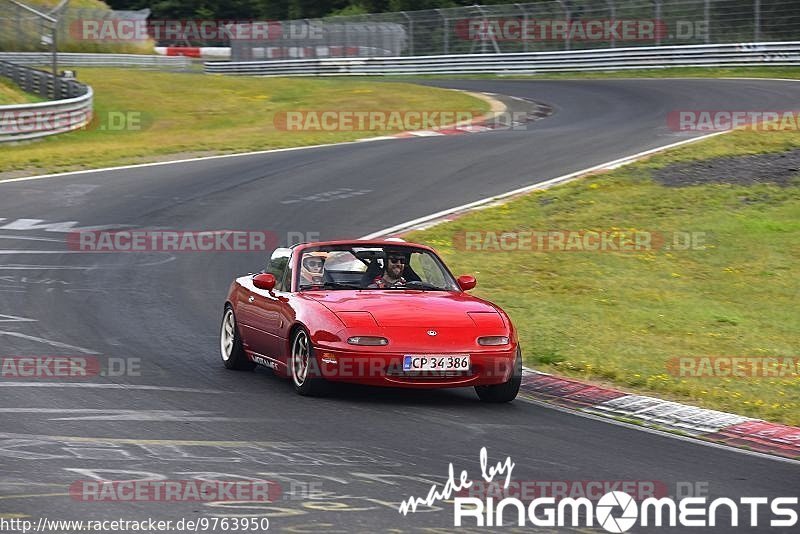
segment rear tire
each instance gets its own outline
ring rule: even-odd
[[[230,305],[226,305],[221,327],[220,338],[220,348],[222,360],[224,365],[227,369],[252,371],[256,366],[255,362],[250,361],[245,353],[233,310]]]
[[[520,388],[522,376],[522,361],[521,352],[518,348],[514,364],[514,368],[511,376],[508,381],[501,384],[482,386],[475,386],[475,390],[481,401],[491,403],[504,403],[512,401],[516,398]]]
[[[327,382],[320,376],[320,370],[316,358],[315,350],[308,333],[304,328],[300,328],[294,334],[290,348],[290,374],[295,391],[299,394],[305,396],[323,396],[327,391]]]

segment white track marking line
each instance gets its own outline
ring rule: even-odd
[[[16,235],[6,235],[0,234],[0,239],[13,239],[17,240],[38,241],[51,242],[60,243],[64,243],[64,239],[53,238],[39,237],[32,237]]]
[[[37,408],[18,407],[14,408],[0,408],[0,413],[52,414],[60,415],[64,414],[94,416],[94,415],[107,416],[118,415],[122,416],[129,415],[138,416],[143,415],[166,416],[184,417],[197,416],[206,416],[215,414],[217,412],[199,411],[175,410],[141,409],[107,409],[73,408]]]
[[[38,322],[38,320],[23,317],[4,314],[0,314],[0,322]]]
[[[388,228],[360,238],[366,240],[380,238],[451,214],[472,209],[513,196],[520,194],[570,181],[586,174],[600,170],[611,170],[634,162],[644,157],[673,148],[692,143],[727,133],[729,131],[722,131],[684,140],[638,153],[579,171],[527,186],[505,193],[439,212]],[[528,402],[567,413],[654,434],[723,449],[734,452],[800,465],[800,461],[790,459],[719,444],[692,437],[687,437],[676,434],[621,422],[613,418],[590,414],[583,411],[567,409],[553,404],[528,398],[522,398],[523,401]]]
[[[172,410],[144,409],[137,410],[127,409],[41,408],[0,408],[0,414],[31,414],[54,415],[61,416],[45,419],[51,421],[119,421],[123,420],[132,421],[158,421],[163,422],[202,421],[206,422],[231,420],[236,421],[256,421],[263,420],[263,418],[231,418],[223,416],[216,412],[202,411]]]
[[[100,353],[87,349],[47,339],[15,332],[4,331],[0,331],[0,336],[5,335],[43,343],[54,347],[72,350],[76,350],[85,354],[95,355],[99,355]]]
[[[131,265],[127,264],[119,265],[105,265],[83,266],[40,265],[0,264],[0,270],[78,270],[88,271],[102,269],[129,268]],[[164,259],[146,263],[132,265],[134,267],[158,266],[175,261],[177,257],[172,255]],[[149,252],[146,254],[164,254],[167,252]],[[94,252],[90,253],[83,254],[95,254]]]
[[[708,447],[722,449],[734,453],[744,454],[757,457],[763,459],[787,463],[795,465],[800,465],[800,461],[789,458],[738,448],[728,445],[705,440],[698,437],[691,437],[652,428],[629,423],[612,418],[596,415],[578,410],[574,410],[528,397],[521,396],[517,398],[523,402],[534,404],[538,406],[581,417],[638,431],[652,434],[667,438],[674,439]]]
[[[135,169],[157,166],[206,161],[221,159],[260,155],[340,146],[361,144],[366,141],[377,141],[389,139],[397,139],[397,136],[375,136],[373,137],[366,137],[350,141],[295,147],[291,147],[248,152],[235,153],[167,161],[127,165],[50,174],[0,180],[0,184],[7,183],[36,180],[55,177],[74,176],[84,174],[91,174],[108,171]],[[469,94],[476,98],[481,98],[484,93],[474,93],[457,89],[441,88],[452,91]],[[503,105],[489,99],[492,108],[491,113],[498,113],[498,105]],[[414,133],[414,131],[402,133]]]
[[[0,387],[66,388],[112,389],[165,391],[195,393],[216,394],[226,394],[230,396],[231,392],[216,390],[210,390],[164,386],[139,385],[110,383],[82,382],[0,382]]]
[[[225,154],[159,162],[136,164],[66,172],[6,179],[0,180],[0,184],[67,176],[74,176],[84,174],[91,174],[108,171],[135,169],[157,166],[232,158],[303,150],[359,144],[368,141],[388,140],[397,138],[388,136],[362,138],[358,140],[307,146],[282,148],[230,154]],[[720,79],[731,80],[785,81],[796,82],[800,81],[795,79],[744,77],[709,78],[701,77],[691,77],[677,78],[627,78],[627,80],[653,80],[657,81],[687,79],[698,80],[716,80]],[[557,82],[570,81],[596,81],[604,79],[568,80],[555,79],[545,80],[533,80],[522,78],[521,81],[536,81],[540,82],[547,81]],[[482,92],[478,94],[492,95],[497,93]],[[614,78],[618,80],[626,80],[626,78]],[[470,91],[460,91],[468,93]]]
[[[722,77],[714,79],[735,80],[759,80],[780,81],[795,82],[800,82],[800,79],[782,78],[769,78],[747,77]],[[704,79],[702,78],[691,78],[694,79]]]
[[[93,174],[102,172],[145,168],[150,167],[187,163],[207,161],[220,159],[262,155],[267,154],[295,151],[356,144],[360,141],[349,141],[345,142],[274,149],[267,150],[191,158],[167,161],[117,166],[93,169],[24,177],[0,180],[0,184],[7,183],[36,180],[59,177],[83,175],[84,174]]]
[[[484,205],[514,196],[568,182],[586,174],[602,170],[611,170],[626,165],[653,154],[727,133],[729,131],[720,131],[684,140],[644,151],[554,178],[526,186],[504,193],[438,212],[396,225],[364,236],[360,239],[366,240],[375,239],[410,228],[417,225],[449,215],[463,211],[470,210]]]
[[[32,254],[85,254],[88,252],[82,251],[56,250],[0,250],[0,255],[9,255]],[[91,251],[92,254],[114,253],[118,253],[120,251]]]
[[[80,266],[64,266],[30,265],[0,265],[0,270],[49,270],[94,270],[100,268],[95,266],[90,267]]]

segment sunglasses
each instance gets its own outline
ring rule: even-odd
[[[401,263],[405,264],[406,261],[404,257],[391,257],[387,258],[389,262],[394,263]]]

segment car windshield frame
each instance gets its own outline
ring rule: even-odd
[[[292,275],[292,285],[294,293],[312,290],[394,291],[401,290],[458,292],[460,288],[456,278],[436,252],[428,248],[402,243],[371,244],[367,243],[346,243],[340,244],[306,246],[299,250],[295,250],[296,259],[292,263],[296,266]],[[347,252],[353,256],[353,261],[360,261],[365,265],[365,269],[360,273],[366,273],[370,266],[369,257],[363,251],[375,251],[370,260],[374,261],[381,260],[385,263],[387,249],[402,250],[410,258],[415,254],[423,254],[432,260],[442,275],[445,288],[422,280],[420,284],[413,280],[410,285],[405,285],[381,288],[377,287],[369,287],[352,281],[330,280],[317,284],[304,284],[302,277],[302,262],[306,254],[316,252]],[[348,272],[352,275],[355,271],[339,271]],[[411,268],[410,259],[407,268]],[[418,277],[423,278],[412,269]]]

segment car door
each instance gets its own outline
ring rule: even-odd
[[[290,300],[292,273],[292,258],[288,257],[284,265],[278,265],[272,273],[276,276],[276,285],[272,293],[256,289],[258,293],[255,301],[257,318],[263,326],[264,338],[265,356],[286,364],[286,357],[287,335],[295,316]]]
[[[266,272],[274,275],[276,279],[276,285],[272,292],[256,288],[248,278],[243,285],[242,300],[239,304],[241,312],[242,335],[247,348],[258,355],[277,361],[284,351],[280,342],[280,333],[285,324],[285,317],[287,313],[288,300],[287,296],[289,288],[285,281],[288,275],[292,250],[285,248],[279,248],[274,251],[267,266]]]

